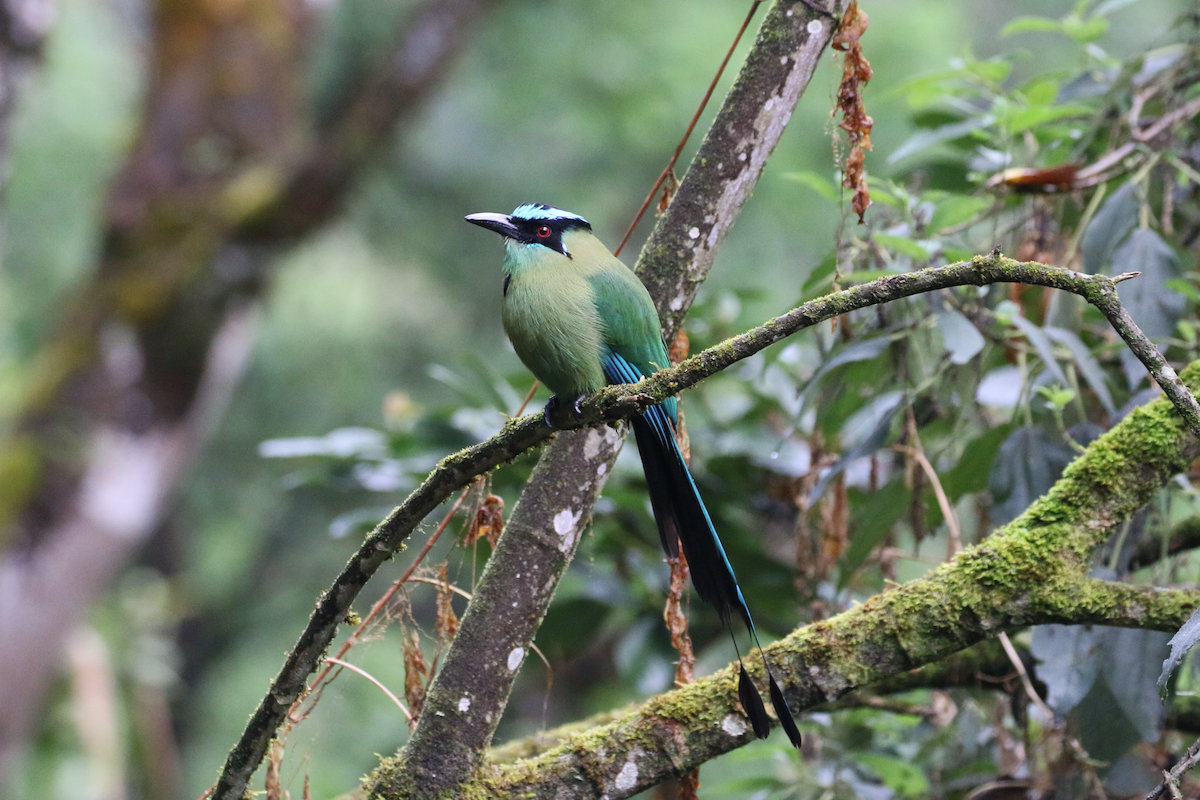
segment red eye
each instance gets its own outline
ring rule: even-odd
[[[540,238],[548,238],[551,234],[551,227],[543,225],[537,231],[537,236]]]

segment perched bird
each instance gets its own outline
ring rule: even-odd
[[[608,385],[633,383],[670,365],[654,303],[640,280],[593,235],[590,224],[581,216],[540,204],[524,204],[510,214],[483,213],[466,216],[467,221],[500,234],[504,242],[502,319],[519,359],[555,394],[545,412],[548,425],[553,403],[578,404],[579,399]],[[674,558],[682,545],[699,597],[714,606],[732,636],[731,616],[739,615],[761,653],[751,616],[732,568],[676,442],[677,406],[673,397],[631,419],[663,548]],[[758,738],[767,737],[770,723],[760,694],[748,676],[739,651],[739,696]],[[800,746],[800,734],[774,675],[767,664],[768,689],[776,714],[794,746]]]

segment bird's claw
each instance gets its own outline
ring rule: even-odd
[[[543,410],[543,418],[549,428],[554,429],[552,418],[557,412],[559,402],[559,398],[557,395],[550,398]],[[582,414],[581,403],[588,395],[579,395],[574,400],[572,405],[575,412],[578,416]]]

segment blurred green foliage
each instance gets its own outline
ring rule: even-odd
[[[137,685],[156,685],[171,694],[186,796],[197,796],[211,780],[304,619],[365,528],[372,526],[439,457],[500,428],[531,383],[501,334],[497,309],[499,251],[488,237],[466,235],[460,216],[543,200],[588,215],[602,239],[615,244],[682,131],[745,11],[740,3],[500,3],[420,116],[398,130],[395,145],[371,166],[342,215],[327,230],[281,258],[268,297],[256,313],[257,339],[249,373],[181,497],[172,525],[93,615],[130,699]],[[1140,162],[1098,190],[1034,196],[984,186],[995,174],[1101,159],[1116,136],[1112,112],[1127,113],[1130,95],[1183,64],[1196,71],[1183,3],[879,3],[863,44],[876,72],[866,96],[876,152],[867,160],[875,206],[859,228],[843,215],[830,137],[837,64],[822,66],[752,200],[724,248],[687,325],[694,352],[838,285],[962,258],[1001,243],[1009,254],[1061,263],[1077,252],[1086,271],[1143,271],[1143,278],[1121,286],[1135,317],[1177,362],[1195,358],[1200,346],[1190,316],[1200,295],[1176,256],[1196,229],[1194,152],[1137,151]],[[1113,342],[1102,318],[1062,297],[992,286],[936,294],[854,314],[743,362],[684,397],[693,469],[766,639],[838,610],[941,563],[951,545],[930,480],[895,446],[922,447],[970,545],[1047,489],[1076,449],[1147,397],[1145,376]],[[52,320],[51,310],[92,263],[106,186],[128,142],[139,108],[138,22],[113,5],[64,3],[43,73],[22,107],[0,270],[0,412],[9,405],[23,378],[22,365]],[[660,620],[668,579],[634,453],[624,452],[597,510],[594,529],[559,590],[537,642],[553,669],[553,683],[537,659],[528,659],[498,739],[535,732],[660,691],[670,686],[675,655]],[[953,689],[950,720],[864,709],[810,715],[804,725],[818,752],[803,763],[774,739],[703,768],[704,797],[958,796],[1004,771],[1025,721],[992,688]],[[316,797],[354,787],[374,761],[406,740],[404,719],[373,685],[347,672],[328,690],[315,714],[291,735],[284,784],[298,795],[306,773]],[[323,115],[335,114],[346,77],[366,69],[413,2],[328,4],[317,32],[308,96]],[[56,690],[18,797],[70,797],[85,770],[65,685]],[[1199,512],[1195,487],[1182,479],[1136,520],[1097,565],[1123,575],[1132,546]],[[449,562],[449,577],[468,593],[489,548],[456,546],[466,523],[455,521],[426,563]],[[392,631],[353,650],[353,662],[398,691],[405,684],[397,635]],[[689,609],[702,674],[733,656],[711,608]],[[533,455],[496,472],[489,486],[511,509]],[[1072,702],[1054,706],[1055,693],[1081,686],[1070,665],[1051,689],[1051,703],[1058,714],[1087,719],[1090,682]],[[434,591],[417,583],[408,593],[413,619],[431,634]],[[1136,580],[1196,579],[1185,563],[1153,566]],[[1172,231],[1162,225],[1164,192],[1181,192]],[[404,553],[364,601],[372,602],[409,562]],[[1032,746],[1024,778],[1050,768],[1047,755]],[[1029,723],[1043,746],[1054,737],[1048,719]],[[904,699],[927,707],[942,696],[918,691]],[[1106,755],[1116,763],[1144,734]]]

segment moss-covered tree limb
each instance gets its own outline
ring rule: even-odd
[[[907,692],[918,689],[943,689],[988,686],[998,687],[1005,680],[1015,675],[1013,664],[997,639],[989,639],[920,668],[897,674],[881,681],[853,691],[834,701],[811,710],[829,712],[862,706],[860,690],[874,696],[882,696]],[[617,722],[636,710],[640,704],[632,704],[626,708],[607,711],[522,738],[509,741],[490,750],[487,759],[494,768],[525,759],[533,758],[559,746],[570,737]],[[1013,642],[1036,687],[1040,683],[1036,677],[1036,665],[1032,656],[1019,642]]]
[[[1200,453],[1200,446],[1165,398],[1138,409],[1094,443],[1067,470],[1048,495],[980,545],[967,550],[923,578],[876,597],[833,618],[807,626],[767,648],[788,677],[785,692],[794,709],[809,709],[835,700],[847,692],[901,674],[1006,631],[1044,623],[1091,623],[1174,631],[1200,602],[1200,593],[1131,586],[1087,578],[1091,554],[1125,518],[1147,502],[1156,490]],[[491,769],[469,788],[480,795],[570,798],[626,797],[747,742],[754,736],[737,708],[735,675],[728,669],[704,680],[654,698],[624,718],[592,730],[571,735],[565,743],[537,757]],[[1189,386],[1200,386],[1200,362],[1184,373]]]

